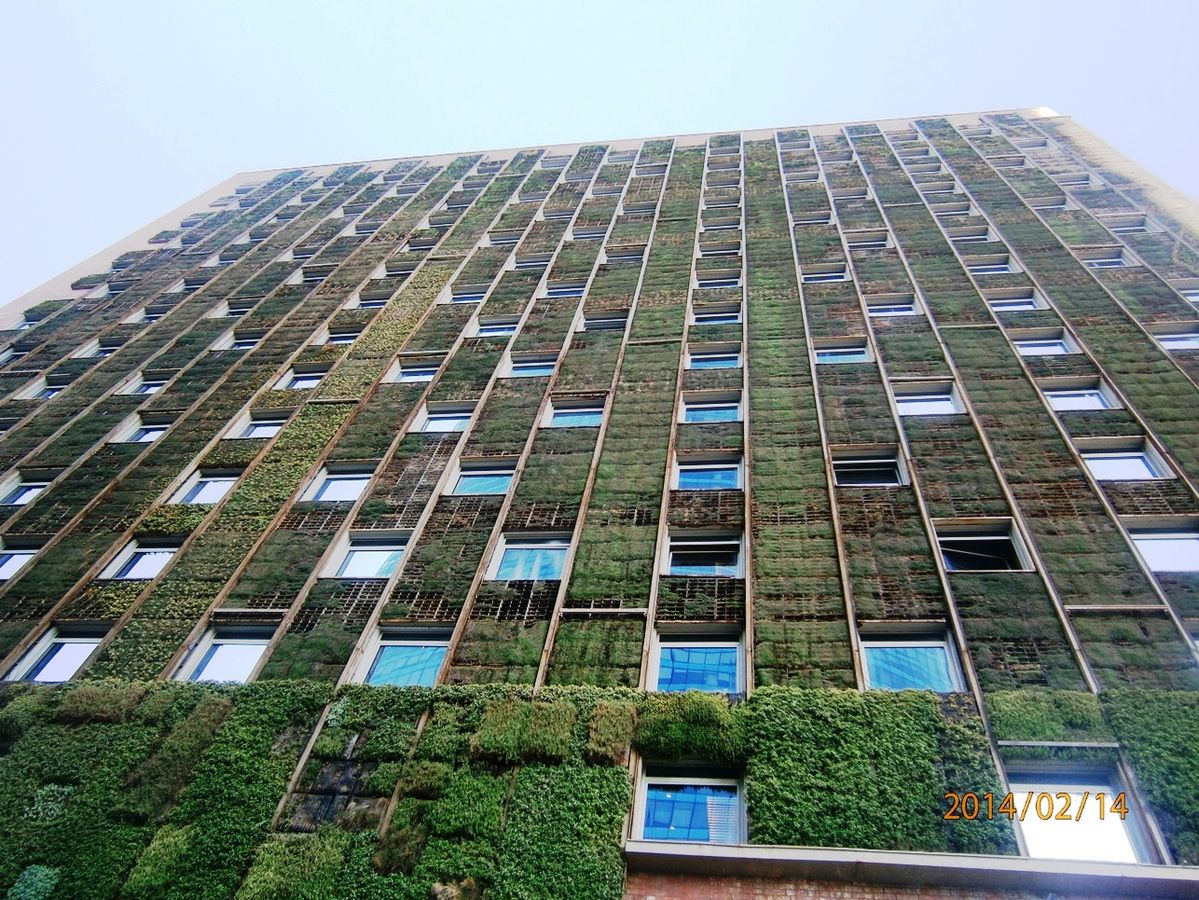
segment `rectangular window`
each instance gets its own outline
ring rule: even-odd
[[[27,481],[19,477],[17,482],[0,500],[0,505],[22,506],[27,504],[46,489],[48,482],[40,481]]]
[[[492,580],[561,580],[569,545],[569,537],[510,537],[504,536],[491,575]]]
[[[556,358],[534,357],[514,357],[511,362],[510,373],[511,377],[548,377],[553,375],[556,364]]]
[[[627,313],[621,311],[620,313],[604,314],[585,317],[583,324],[583,331],[589,332],[600,331],[615,331],[624,329],[627,322]]]
[[[687,368],[694,369],[740,368],[741,363],[740,352],[716,350],[717,351],[689,351]]]
[[[873,300],[867,299],[867,312],[870,317],[887,317],[912,316],[920,314],[913,297],[893,300]]]
[[[739,538],[699,537],[675,536],[670,539],[668,557],[668,569],[666,574],[697,577],[741,577],[741,542]]]
[[[701,400],[684,398],[682,422],[692,423],[741,422],[740,404],[738,399],[720,400]]]
[[[230,491],[237,480],[237,474],[217,474],[200,471],[194,474],[172,498],[171,503],[188,504],[213,504],[218,502]]]
[[[9,675],[9,679],[38,683],[65,683],[77,673],[99,645],[103,637],[103,633],[88,631],[63,631],[53,628],[30,649]]]
[[[1164,333],[1157,334],[1156,338],[1163,348],[1169,351],[1190,350],[1199,350],[1199,332],[1185,333],[1168,334]]]
[[[486,469],[463,469],[460,473],[451,492],[456,495],[499,495],[506,494],[510,487],[515,474],[513,468],[490,468]]]
[[[741,842],[741,809],[740,790],[736,781],[709,779],[652,778],[647,775],[641,836],[645,840],[687,841],[720,844],[736,844]]]
[[[1105,269],[1127,267],[1128,263],[1121,252],[1113,254],[1108,254],[1086,258],[1083,260],[1086,267],[1090,269]]]
[[[1044,307],[1034,289],[1027,289],[999,294],[988,294],[986,300],[990,308],[997,313],[1006,312],[1031,311]]]
[[[854,250],[883,249],[889,246],[888,236],[887,232],[869,232],[857,234],[846,234],[847,249]]]
[[[282,428],[286,420],[284,417],[268,417],[264,416],[259,418],[252,418],[236,436],[240,438],[270,438],[277,434]]]
[[[1038,356],[1065,355],[1076,352],[1069,341],[1063,337],[1058,338],[1034,339],[1022,339],[1012,341],[1020,356]]]
[[[837,347],[815,347],[815,361],[819,365],[870,362],[871,356],[868,348],[864,342],[859,344]]]
[[[504,336],[516,334],[517,325],[516,321],[485,322],[480,321],[477,326],[476,331],[477,336]]]
[[[560,407],[553,407],[549,417],[548,427],[597,427],[602,423],[603,413],[603,407],[598,406]]]
[[[582,297],[585,290],[585,284],[579,283],[572,284],[561,284],[548,286],[546,290],[546,296],[550,298],[561,298]]]
[[[164,434],[167,429],[167,425],[156,425],[148,424],[136,428],[129,438],[127,442],[144,443],[154,442]]]
[[[1001,262],[990,262],[968,263],[967,268],[971,275],[1005,274],[1012,273],[1014,270],[1008,260]]]
[[[741,308],[739,303],[735,305],[705,306],[697,306],[693,307],[692,321],[694,325],[704,325],[737,324],[741,323]]]
[[[944,693],[964,690],[955,657],[950,648],[948,640],[942,638],[921,640],[862,640],[864,674],[867,688],[877,690],[921,690]]]
[[[394,574],[404,555],[406,542],[396,539],[383,539],[351,538],[336,572],[337,578],[387,578]]]
[[[1124,817],[1112,811],[1119,794],[1125,794],[1124,808],[1132,810],[1133,804],[1126,791],[1106,775],[1066,771],[1050,773],[1042,771],[1024,778],[1014,777],[1009,786],[1019,808],[1030,794],[1035,804],[1043,794],[1053,798],[1053,809],[1069,809],[1067,817],[1031,815],[1023,816],[1019,826],[1031,858],[1060,859],[1131,863],[1143,861],[1144,854],[1138,854],[1134,816]],[[1105,803],[1100,807],[1100,795]]]
[[[471,412],[466,410],[456,411],[448,410],[444,411],[427,411],[419,430],[423,432],[458,432],[465,431],[470,422]]]
[[[1175,572],[1199,572],[1199,530],[1191,529],[1130,529],[1130,534],[1139,552],[1152,572],[1156,573]]]
[[[697,279],[697,284],[700,289],[721,288],[735,288],[740,287],[741,281],[740,276],[736,277],[706,277]]]
[[[0,582],[9,580],[28,564],[33,558],[37,551],[33,549],[21,549],[9,547],[4,547],[0,552]]]
[[[895,400],[899,416],[923,416],[957,414],[964,412],[951,386],[945,385],[916,390],[896,389]]]
[[[397,381],[404,383],[418,383],[429,382],[433,380],[438,370],[438,365],[413,363],[408,365],[401,364]]]
[[[1118,451],[1082,450],[1081,455],[1087,468],[1095,479],[1101,481],[1118,481],[1151,480],[1170,477],[1170,471],[1161,460],[1147,449],[1132,449]]]
[[[840,266],[823,266],[813,267],[802,273],[802,283],[815,283],[838,282],[850,280],[845,265]]]
[[[365,679],[366,684],[377,685],[430,687],[435,684],[448,650],[448,640],[405,638],[402,633],[393,635],[384,631]]]
[[[360,330],[341,330],[339,331],[330,331],[329,335],[325,342],[326,345],[348,345],[353,343],[360,334]]]
[[[736,641],[675,636],[662,636],[657,643],[657,653],[654,662],[656,670],[649,681],[653,691],[671,692],[693,690],[733,694],[742,691],[740,643]]]
[[[868,487],[879,486],[898,486],[904,483],[900,466],[895,455],[886,456],[834,458],[833,463],[836,486]]]
[[[292,372],[284,385],[286,390],[306,390],[314,388],[318,386],[323,376],[322,372]]]
[[[144,545],[136,540],[129,543],[104,571],[102,578],[126,580],[147,580],[155,578],[168,564],[178,549],[175,545]]]
[[[739,461],[681,461],[677,464],[675,486],[677,490],[698,491],[735,490],[741,489],[741,467]]]
[[[210,630],[191,655],[183,670],[187,681],[204,682],[245,683],[250,677],[268,646],[273,630],[236,628]]]
[[[372,472],[360,471],[326,471],[318,477],[315,490],[312,495],[311,500],[319,502],[351,502],[357,500],[366,488],[372,476]]]
[[[1046,389],[1044,393],[1050,404],[1051,408],[1057,411],[1092,410],[1099,410],[1113,408],[1113,404],[1101,387],[1093,388],[1065,389]]]
[[[1010,521],[994,525],[964,526],[937,526],[937,538],[945,568],[949,571],[1003,571],[1024,570],[1028,568]]]

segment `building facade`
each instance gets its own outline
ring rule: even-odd
[[[524,149],[285,170],[238,177],[4,310],[0,372],[0,752],[0,883],[31,896],[447,896],[530,897],[1195,895],[1199,874],[1199,215],[1195,206],[1061,116],[1041,109]]]

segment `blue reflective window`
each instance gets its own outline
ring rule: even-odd
[[[567,542],[560,540],[539,542],[525,541],[511,543],[504,549],[496,575],[496,580],[557,580],[561,578],[567,551]]]
[[[684,412],[684,421],[690,423],[723,422],[735,422],[740,420],[739,404],[733,403],[715,403],[711,404],[686,404]]]
[[[672,542],[670,549],[669,575],[737,577],[740,573],[740,542],[716,541],[699,541]]]
[[[603,412],[601,408],[555,409],[551,416],[550,427],[597,427],[602,423]]]
[[[453,494],[505,494],[508,490],[514,476],[512,471],[505,472],[465,472],[460,475],[454,489]]]
[[[712,785],[654,784],[647,785],[645,813],[642,837],[647,840],[672,840],[730,844],[739,842],[739,814],[738,793],[736,785]]]
[[[511,372],[513,377],[547,377],[553,374],[555,366],[554,362],[532,362],[528,363],[514,363]]]
[[[739,488],[739,467],[733,464],[725,465],[691,466],[680,466],[678,481],[678,490],[734,490]]]
[[[960,689],[955,671],[952,666],[947,646],[942,643],[931,643],[922,645],[898,644],[890,645],[867,645],[863,647],[867,672],[867,687],[873,689],[896,690],[913,689],[940,692],[951,692]]]
[[[729,693],[738,692],[738,648],[733,646],[699,643],[687,645],[663,643],[660,648],[659,664],[656,691],[677,691],[694,690]]]
[[[870,361],[869,351],[863,347],[854,347],[852,348],[839,348],[817,349],[816,354],[816,363],[821,364],[854,363]]]
[[[448,648],[444,643],[428,644],[385,644],[380,647],[366,679],[367,683],[372,685],[423,686],[434,686]]]
[[[740,366],[740,356],[736,353],[707,353],[705,354],[692,354],[690,358],[690,369],[698,369],[736,368]]]

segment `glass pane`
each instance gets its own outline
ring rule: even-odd
[[[55,683],[67,681],[76,673],[99,643],[99,638],[92,640],[54,641],[38,661],[25,676],[23,680],[45,683]]]
[[[462,474],[459,478],[454,490],[454,494],[503,494],[507,492],[513,478],[513,473],[494,473]]]
[[[230,682],[245,683],[266,647],[267,640],[232,643],[215,642],[209,647],[200,663],[192,673],[190,680],[195,681]]]
[[[583,427],[600,426],[602,419],[602,410],[562,410],[553,412],[551,419],[551,425],[557,427]]]
[[[667,645],[663,644],[660,651],[659,669],[656,689],[660,691],[675,691],[696,690],[732,693],[738,690],[737,678],[738,650],[734,647],[723,647],[700,644],[689,646]]]
[[[954,538],[948,537],[938,538],[946,568],[950,571],[990,570],[1007,570],[1022,569],[1022,564],[1010,537],[968,537]]]
[[[432,380],[436,373],[436,368],[402,368],[400,374],[400,382],[423,382]]]
[[[897,464],[890,461],[843,461],[834,463],[834,468],[836,484],[842,486],[884,486],[901,484]]]
[[[435,682],[447,650],[444,644],[416,645],[384,645],[380,647],[366,680],[369,685],[407,685],[432,686]]]
[[[388,577],[394,573],[403,555],[403,548],[378,548],[376,549],[350,549],[337,573],[338,577],[356,578]]]
[[[1061,340],[1040,340],[1036,341],[1019,341],[1015,343],[1020,354],[1024,356],[1057,355],[1061,355],[1069,353],[1069,347]]]
[[[691,576],[721,576],[736,577],[739,572],[739,548],[725,545],[688,548],[671,547],[669,574]]]
[[[681,467],[679,471],[679,479],[678,486],[680,490],[733,490],[739,487],[739,472],[736,466],[695,468]]]
[[[1199,534],[1152,537],[1134,535],[1135,544],[1153,572],[1199,572]]]
[[[352,501],[358,498],[368,482],[370,475],[355,475],[326,476],[315,496],[316,501]]]
[[[714,355],[693,355],[691,358],[691,369],[699,369],[736,368],[740,365],[739,357],[736,354]]]
[[[260,423],[251,423],[243,433],[243,437],[260,438],[271,437],[278,433],[281,428],[281,423],[265,422]]]
[[[739,838],[737,788],[732,785],[673,785],[651,784],[647,786],[643,839],[648,840],[668,840],[719,843],[737,843]]]
[[[1098,480],[1146,480],[1158,477],[1157,473],[1143,452],[1102,454],[1084,454],[1083,458],[1091,474]]]
[[[173,555],[173,550],[165,549],[163,550],[136,550],[132,556],[119,570],[116,577],[126,579],[150,579],[156,576],[162,570]]]
[[[565,546],[551,545],[543,547],[507,547],[503,553],[497,574],[498,580],[560,580],[567,550]]]
[[[190,488],[183,498],[183,503],[196,504],[206,504],[218,502],[228,491],[236,479],[228,476],[228,478],[205,478],[200,480]]]
[[[0,580],[7,580],[17,573],[33,556],[33,552],[5,552],[0,554]]]
[[[1069,818],[1060,820],[1052,817],[1043,821],[1038,815],[1025,815],[1020,827],[1032,858],[1087,860],[1110,862],[1137,862],[1137,857],[1125,822],[1110,811],[1116,793],[1110,784],[1096,784],[1025,783],[1013,782],[1010,787],[1018,806],[1022,804],[1031,791],[1035,804],[1039,793],[1047,793],[1055,798],[1055,808],[1061,810],[1063,801],[1056,799],[1058,792],[1067,791],[1071,797]],[[1096,795],[1102,792],[1105,796],[1105,817],[1100,819],[1100,807]],[[1084,791],[1090,792],[1086,802],[1082,801]],[[1076,819],[1079,809],[1083,813]]]
[[[920,395],[896,396],[897,407],[900,415],[932,415],[953,414],[958,411],[951,395]]]
[[[141,428],[136,431],[131,442],[152,442],[165,433],[166,428],[154,427]]]
[[[867,362],[871,359],[866,349],[856,348],[846,349],[817,350],[816,362],[824,364]]]
[[[429,415],[426,420],[422,429],[426,432],[456,432],[465,430],[469,421],[469,415]]]
[[[868,677],[868,686],[873,689],[900,690],[909,689],[951,692],[957,688],[950,667],[947,649],[943,646],[914,647],[908,646],[864,646],[864,651]]]
[[[1047,396],[1053,409],[1058,411],[1079,410],[1093,410],[1111,408],[1106,398],[1101,391],[1092,389],[1073,391],[1057,391],[1047,392]]]
[[[512,375],[515,377],[539,377],[552,375],[554,370],[554,363],[545,363],[543,364],[517,364],[512,367]]]
[[[4,498],[0,503],[7,505],[23,505],[28,503],[44,489],[44,485],[19,485]]]
[[[703,406],[688,405],[685,409],[685,421],[690,423],[715,422],[733,422],[739,420],[739,409],[737,405]]]
[[[294,376],[288,384],[288,388],[294,390],[311,388],[316,386],[322,378],[318,375],[303,375],[301,376]]]

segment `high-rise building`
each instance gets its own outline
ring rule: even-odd
[[[0,673],[0,885],[23,897],[677,897],[1199,895],[1199,216],[1196,206],[1053,111],[1038,109],[519,149],[272,171],[236,177],[0,312]]]

